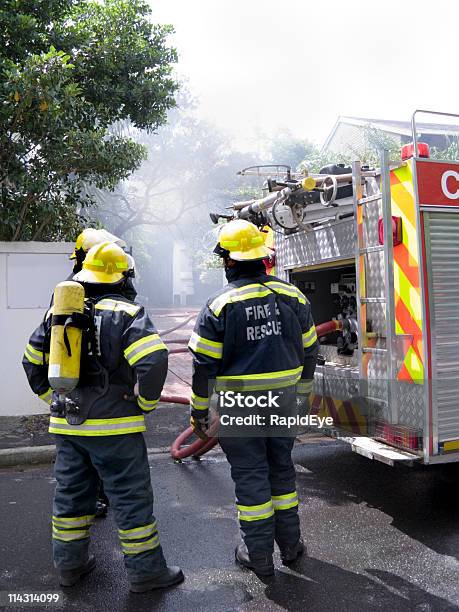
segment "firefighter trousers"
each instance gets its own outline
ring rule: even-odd
[[[236,503],[242,534],[249,553],[265,552],[272,553],[275,540],[280,548],[296,544],[300,537],[300,529],[298,513],[298,500],[295,483],[295,471],[291,455],[294,441],[293,437],[220,437],[219,442],[230,464],[232,478],[235,484]]]
[[[153,494],[145,442],[142,433],[131,434],[93,437],[87,436],[55,435],[57,451],[55,466],[56,487],[53,506],[52,528],[54,563],[59,570],[74,569],[84,564],[88,558],[89,529],[94,520],[99,476],[102,481],[116,520],[121,547],[129,580],[134,583],[149,579],[166,567],[153,514]]]

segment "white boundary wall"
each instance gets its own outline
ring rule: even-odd
[[[55,285],[66,278],[72,270],[72,264],[68,258],[73,250],[73,243],[17,242],[0,242],[0,416],[12,416],[36,414],[49,412],[47,405],[35,396],[30,389],[22,365],[22,358],[29,336],[38,325],[46,312]]]

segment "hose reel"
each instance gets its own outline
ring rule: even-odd
[[[338,187],[336,176],[332,175],[327,175],[323,180],[322,185],[322,189],[319,194],[321,204],[325,207],[333,206],[337,207],[336,199]],[[327,181],[331,183],[330,185],[327,185]]]

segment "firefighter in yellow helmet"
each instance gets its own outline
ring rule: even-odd
[[[83,263],[87,253],[94,246],[103,242],[112,242],[123,248],[126,248],[126,243],[121,239],[104,229],[92,228],[85,228],[78,236],[76,240],[73,253],[69,258],[75,262],[74,274],[75,273],[79,272],[82,268]]]
[[[299,289],[285,281],[265,273],[263,261],[270,252],[265,245],[265,235],[256,226],[245,220],[233,220],[222,227],[215,251],[223,260],[228,284],[209,299],[199,315],[189,343],[193,358],[193,370],[191,404],[191,423],[197,434],[203,436],[207,431],[210,398],[214,390],[218,391],[220,419],[219,440],[230,464],[236,492],[236,502],[243,541],[236,549],[236,561],[260,575],[272,575],[274,570],[273,561],[274,540],[278,544],[283,564],[292,564],[303,552],[298,515],[298,501],[295,484],[295,471],[291,456],[295,432],[271,426],[270,415],[292,410],[307,411],[307,395],[311,392],[317,352],[317,337],[309,303]],[[229,416],[253,416],[255,426],[232,426]]]
[[[53,397],[49,431],[55,435],[57,452],[55,466],[56,487],[53,506],[52,529],[54,560],[61,586],[71,586],[95,568],[95,559],[89,552],[89,531],[95,515],[98,474],[102,480],[114,513],[131,591],[138,592],[171,586],[184,580],[181,568],[166,565],[153,512],[153,498],[146,447],[142,432],[146,429],[145,418],[157,405],[167,373],[168,353],[152,322],[143,307],[128,300],[123,296],[122,287],[129,264],[127,256],[119,246],[109,241],[90,248],[82,269],[74,278],[85,288],[85,318],[80,315],[75,324],[83,327],[82,352],[79,383],[66,397],[73,402],[72,412],[49,387],[47,359],[51,326],[63,323],[51,310],[30,338],[23,360],[23,365],[32,390],[41,397]]]
[[[76,240],[73,252],[70,257],[74,264],[72,272],[67,278],[67,280],[72,280],[74,275],[82,270],[83,263],[89,250],[94,246],[103,242],[109,242],[114,243],[123,248],[126,248],[126,242],[104,229],[96,228],[86,228],[81,231]],[[126,279],[123,285],[123,296],[132,301],[136,300],[137,292],[133,283],[133,278],[135,277],[134,260],[131,255],[126,254],[129,261],[128,268],[124,273]],[[104,492],[102,483],[99,484],[98,496],[96,510],[96,517],[101,518],[107,516],[109,501]],[[54,305],[52,296],[50,306]]]
[[[81,271],[86,255],[92,247],[103,242],[109,242],[114,243],[125,249],[126,245],[125,241],[104,229],[90,228],[85,228],[78,236],[75,243],[74,250],[70,257],[74,262],[73,271],[70,278],[75,274]],[[133,257],[127,253],[129,262],[125,275],[127,279],[124,286],[124,296],[131,300],[135,300],[137,293],[132,280],[135,276],[135,266]]]

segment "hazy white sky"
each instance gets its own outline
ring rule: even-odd
[[[150,0],[154,21],[173,24],[176,30],[173,41],[179,52],[178,72],[188,79],[191,90],[200,100],[199,114],[232,134],[239,143],[246,143],[257,130],[272,131],[286,127],[299,137],[322,143],[339,115],[346,115],[408,120],[415,108],[459,112],[459,72],[458,68],[459,2],[455,0],[388,0],[377,2],[358,0],[295,0],[285,2],[266,0]]]

